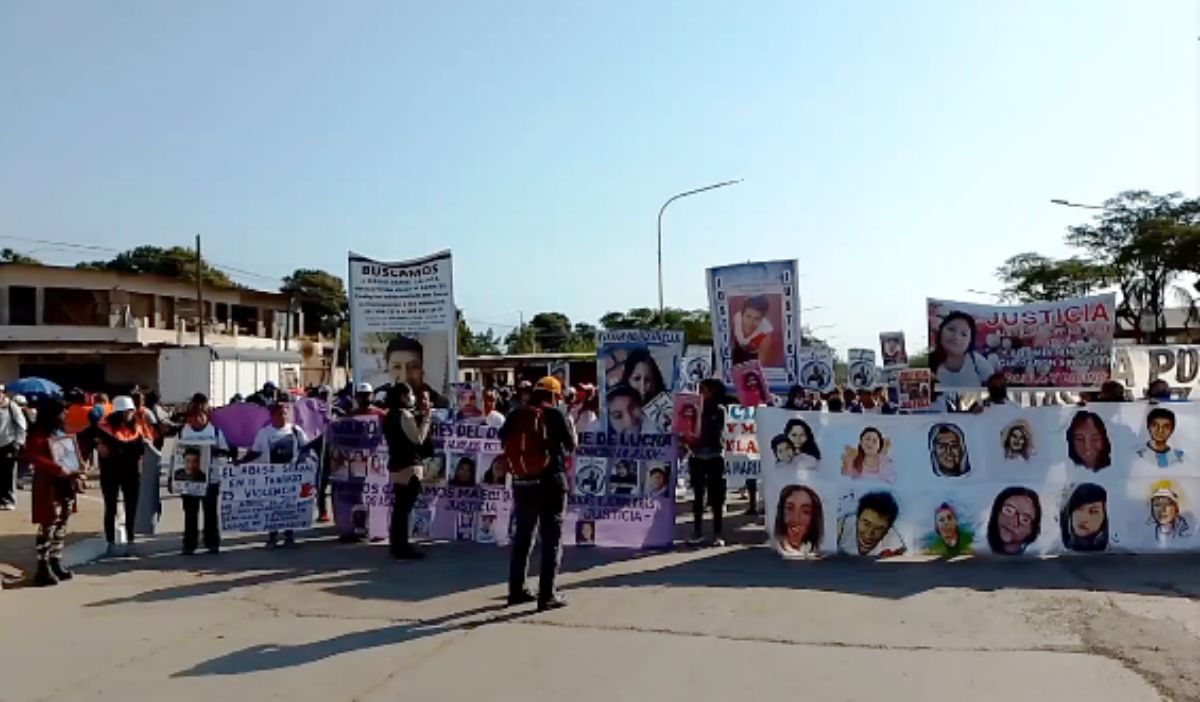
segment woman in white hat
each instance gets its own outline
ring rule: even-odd
[[[125,555],[129,555],[134,539],[134,527],[138,505],[141,463],[145,446],[152,438],[145,435],[136,418],[137,409],[132,398],[128,396],[119,396],[114,399],[112,412],[100,424],[99,460],[101,489],[104,501],[104,525],[109,557],[118,555],[116,543],[116,520],[118,497],[124,497],[124,527],[128,544]]]

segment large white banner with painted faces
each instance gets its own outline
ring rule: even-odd
[[[980,415],[958,414],[894,416],[806,413],[760,407],[757,417],[769,535],[778,552],[789,557],[839,553],[872,557],[922,554],[949,558],[968,555],[1005,557],[1122,552],[1192,551],[1200,548],[1196,510],[1200,509],[1200,408],[1190,404],[1127,403],[1045,408],[995,407]]]

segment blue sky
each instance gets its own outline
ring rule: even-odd
[[[1032,249],[1062,255],[1061,233],[1088,213],[1049,205],[1051,197],[1094,203],[1128,187],[1198,194],[1197,11],[1192,1],[826,2],[628,2],[406,2],[2,3],[0,18],[0,236],[51,239],[123,249],[143,243],[187,245],[198,231],[212,260],[269,277],[318,266],[344,275],[347,249],[388,260],[454,250],[457,300],[475,327],[510,325],[543,309],[594,322],[605,311],[656,305],[655,225],[658,208],[672,193],[734,177],[744,184],[676,202],[665,219],[666,299],[671,306],[705,306],[704,268],[749,259],[798,258],[807,320],[838,347],[875,346],[877,331],[898,327],[919,338],[925,296],[984,300],[967,289],[998,290],[992,271],[1009,254]],[[73,263],[82,254],[0,239],[50,262]]]

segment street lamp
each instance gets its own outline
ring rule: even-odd
[[[1049,201],[1053,204],[1068,207],[1099,210],[1106,210],[1110,208],[1104,206],[1076,203],[1062,199],[1056,198]]]
[[[658,265],[658,291],[660,318],[659,317],[660,326],[665,326],[665,312],[663,286],[662,241],[662,218],[667,207],[673,202],[682,198],[698,194],[703,192],[741,183],[743,179],[737,179],[722,182],[679,193],[671,197],[662,205],[658,217],[657,257]]]

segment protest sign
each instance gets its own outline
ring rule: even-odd
[[[906,367],[908,363],[905,336],[903,332],[883,332],[879,334],[883,368],[888,369]]]
[[[454,416],[461,420],[477,420],[482,417],[483,411],[480,402],[481,393],[478,385],[471,383],[457,383],[451,383],[451,390],[454,401]]]
[[[1186,345],[1146,346],[1145,345],[1116,346],[1113,379],[1119,381],[1137,398],[1143,397],[1150,384],[1157,380],[1167,381],[1175,398],[1188,398],[1200,383],[1200,346]]]
[[[700,382],[713,376],[712,353],[712,346],[688,344],[684,352],[681,389],[691,392],[698,392]]]
[[[769,408],[757,412],[759,444],[781,447],[762,459],[769,535],[778,552],[788,556],[840,553],[859,556],[883,556],[916,553],[947,557],[971,554],[1011,557],[1066,553],[1194,551],[1200,548],[1195,511],[1200,493],[1200,406],[1117,403],[1076,407],[1010,408],[978,414],[899,416],[805,413]]]
[[[175,494],[190,496],[205,496],[210,481],[210,472],[213,468],[212,463],[213,442],[189,441],[179,440],[175,442],[169,465],[171,487]]]
[[[758,361],[750,361],[734,366],[732,370],[733,382],[739,402],[745,406],[752,407],[769,404],[770,396],[763,375],[762,368]]]
[[[896,373],[897,381],[897,403],[902,410],[925,410],[931,407],[933,391],[932,374],[929,369],[901,369]]]
[[[831,392],[835,387],[835,359],[832,349],[812,347],[807,347],[799,350],[798,357],[800,370],[799,384],[807,390],[818,392]]]
[[[365,485],[368,474],[382,472],[386,474],[386,451],[384,447],[381,422],[379,416],[355,416],[335,419],[331,424],[328,431],[329,450],[328,454],[334,523],[339,535],[345,537],[356,536],[362,538],[367,536],[368,526],[368,510],[364,500]]]
[[[418,392],[428,391],[435,407],[449,407],[450,383],[457,378],[457,317],[453,294],[451,252],[446,251],[420,259],[398,262],[380,262],[351,253],[349,259],[349,298],[351,329],[351,356],[357,381],[371,383],[377,391],[386,391],[393,383],[406,382]]]
[[[1115,320],[1115,294],[1014,306],[1000,306],[929,299],[927,303],[931,369],[937,379],[939,391],[980,389],[994,372],[1003,372],[1010,387],[1078,389],[1099,387],[1111,374]]]
[[[682,437],[689,437],[694,438],[699,436],[700,426],[700,418],[702,407],[702,397],[698,394],[690,392],[682,392],[676,394],[673,425],[675,432]]]
[[[848,358],[847,370],[848,382],[851,388],[857,391],[874,389],[878,383],[875,351],[868,349],[849,349],[847,354]]]
[[[212,412],[210,420],[211,424],[221,431],[230,447],[237,448],[250,448],[259,430],[270,422],[270,414],[266,407],[255,403],[242,402],[221,407]]]
[[[726,407],[722,435],[727,485],[731,489],[739,489],[745,486],[746,480],[758,478],[761,470],[760,453],[756,432],[756,407],[752,406],[731,405]]]
[[[631,437],[639,435],[670,434],[673,414],[672,394],[678,389],[680,364],[683,347],[683,333],[678,331],[612,330],[597,332],[597,373],[602,425],[608,433]]]
[[[329,406],[318,398],[300,398],[291,403],[291,414],[292,422],[303,430],[310,441],[322,436],[327,429],[330,421]]]
[[[793,260],[738,264],[707,269],[707,282],[713,329],[713,338],[720,378],[728,385],[733,385],[732,371],[734,366],[750,361],[759,361],[771,391],[782,394],[798,381],[800,367],[798,356],[801,340],[800,302],[798,288],[797,262]]]
[[[570,387],[570,365],[568,361],[564,360],[552,361],[547,364],[547,375],[554,377],[561,383],[563,388]]]
[[[232,532],[257,532],[304,529],[312,526],[316,494],[316,462],[302,461],[297,463],[270,464],[266,463],[254,463],[222,466],[222,474],[220,500],[222,530]]]

